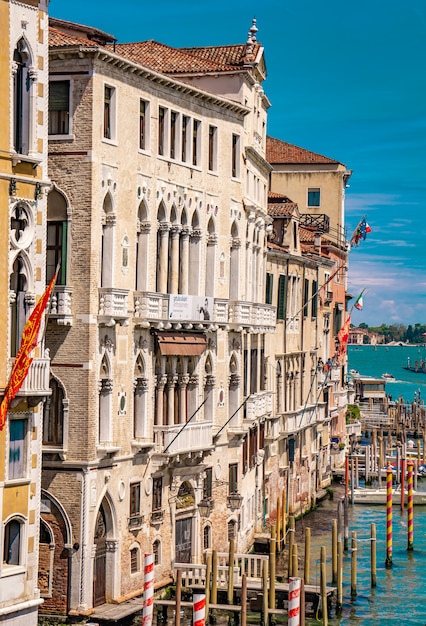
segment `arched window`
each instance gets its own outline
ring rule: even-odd
[[[203,546],[204,550],[210,549],[211,547],[211,529],[210,525],[206,525],[203,529]]]
[[[44,520],[40,519],[39,557],[38,586],[42,597],[51,597],[52,593],[53,572],[54,562],[54,538],[51,530]]]
[[[10,353],[12,357],[16,355],[19,349],[22,333],[27,317],[27,306],[26,295],[28,287],[27,274],[26,268],[21,255],[18,255],[13,265],[12,273],[10,279],[10,290],[12,295],[11,304],[11,331],[10,335],[11,339]]]
[[[112,197],[109,193],[104,197],[102,220],[102,253],[101,276],[101,287],[113,287],[113,245],[114,235],[115,215],[113,211]]]
[[[240,241],[238,235],[238,229],[236,223],[234,222],[231,229],[231,239],[230,260],[229,283],[229,298],[231,301],[235,301],[239,299],[240,262]]]
[[[133,437],[136,439],[140,439],[147,436],[146,411],[148,383],[145,373],[145,367],[142,355],[139,354],[136,360],[134,374],[134,385],[133,408]]]
[[[15,152],[19,154],[29,154],[30,146],[30,108],[31,82],[29,73],[30,59],[30,55],[27,44],[24,38],[21,38],[18,43],[14,51],[13,58],[14,63],[13,67],[14,73],[13,96],[14,114],[14,130],[13,135]]]
[[[215,277],[216,255],[216,240],[214,220],[211,217],[208,223],[208,235],[206,255],[205,284],[205,296],[214,296]]]
[[[111,419],[112,397],[112,390],[113,386],[110,371],[109,363],[106,355],[104,355],[101,363],[100,372],[99,399],[99,431],[98,436],[100,444],[112,443],[112,426]]]
[[[161,543],[158,539],[154,541],[153,546],[154,561],[154,565],[158,565],[161,564]]]
[[[47,243],[46,266],[46,284],[48,284],[54,275],[59,264],[59,271],[56,283],[58,285],[66,285],[67,269],[67,242],[68,224],[67,203],[63,195],[56,190],[52,190],[48,195],[47,204]]]
[[[145,201],[142,201],[139,206],[137,221],[137,232],[136,255],[136,291],[143,291],[148,289],[148,246],[149,242],[148,217],[147,207]]]
[[[130,550],[130,570],[131,574],[135,574],[139,572],[140,572],[141,567],[140,560],[140,548],[137,546],[133,546]]]
[[[51,396],[47,398],[44,408],[43,435],[43,444],[59,445],[63,445],[64,421],[64,391],[62,387],[55,378],[51,378],[50,381]]]
[[[9,565],[20,565],[22,556],[21,540],[22,522],[16,519],[11,519],[6,525],[4,531],[4,540],[3,563]]]

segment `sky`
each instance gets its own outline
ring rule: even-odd
[[[120,43],[153,39],[174,47],[181,47],[245,43],[253,17],[257,22],[257,38],[264,46],[268,77],[263,86],[271,104],[268,115],[268,135],[337,160],[353,172],[346,192],[345,209],[348,240],[362,217],[366,217],[372,233],[349,253],[348,291],[356,297],[365,288],[362,311],[353,310],[352,324],[364,323],[369,325],[426,323],[426,185],[426,0],[358,0],[354,2],[307,0],[217,0],[210,2],[191,0],[163,0],[159,3],[134,0],[72,1],[50,0],[50,16],[96,27],[113,35]]]

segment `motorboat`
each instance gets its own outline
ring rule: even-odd
[[[395,381],[395,378],[392,374],[388,373],[383,373],[382,376],[382,378],[388,381]]]

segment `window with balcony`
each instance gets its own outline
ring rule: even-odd
[[[112,440],[112,393],[113,385],[111,377],[109,361],[105,354],[101,362],[100,371],[99,398],[99,411],[98,434],[98,442],[102,445],[110,444]]]
[[[10,289],[12,296],[10,300],[10,354],[13,358],[18,352],[23,331],[29,311],[29,305],[26,298],[27,294],[28,282],[27,278],[28,274],[28,263],[24,263],[24,255],[18,255],[15,260],[13,266],[13,270],[10,279]]]
[[[58,191],[54,189],[49,193],[47,203],[47,240],[46,263],[46,284],[48,284],[53,277],[57,268],[59,269],[56,285],[66,285],[67,271],[67,249],[68,227],[68,220],[67,203],[63,195]]]
[[[70,121],[71,117],[70,112],[70,80],[51,80],[49,83],[49,101],[48,105],[49,109],[48,124],[48,131],[49,135],[66,135],[70,134]]]
[[[307,205],[309,207],[320,207],[320,189],[318,188],[309,188],[307,194],[308,192]]]

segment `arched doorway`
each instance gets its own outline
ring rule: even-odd
[[[185,481],[180,486],[176,500],[175,546],[175,559],[177,563],[191,563],[193,551],[193,531],[195,499],[194,491],[189,481]]]
[[[97,515],[94,538],[95,550],[93,580],[93,606],[95,607],[105,603],[106,601],[106,548],[107,530],[105,512],[102,504]]]

